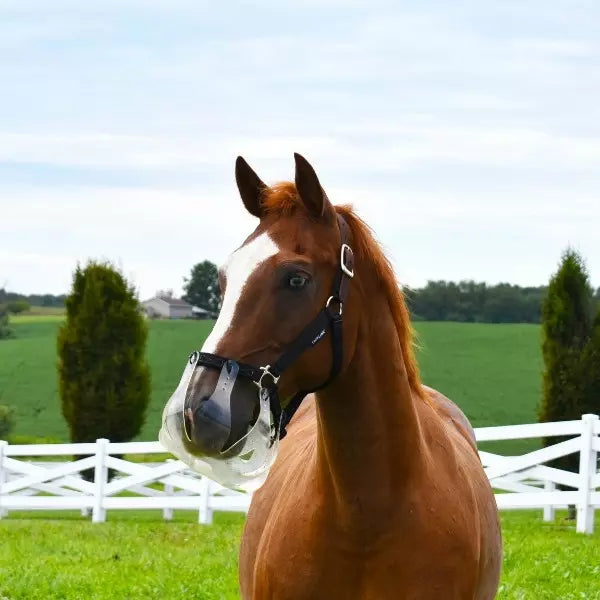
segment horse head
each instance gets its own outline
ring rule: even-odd
[[[319,388],[348,364],[352,345],[356,340],[358,325],[352,306],[345,298],[353,272],[353,255],[349,244],[350,230],[329,201],[312,166],[301,155],[295,154],[295,183],[281,183],[268,188],[241,156],[237,158],[235,173],[240,196],[246,209],[259,220],[257,227],[229,257],[218,273],[223,301],[220,313],[212,331],[201,349],[199,367],[194,370],[187,388],[183,413],[186,448],[193,454],[216,457],[235,447],[256,422],[260,408],[258,388],[271,392],[275,386],[283,408],[289,399]],[[342,313],[344,321],[344,338],[341,342]],[[327,338],[333,339],[333,344],[318,343]]]

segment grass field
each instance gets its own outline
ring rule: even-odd
[[[202,527],[195,524],[196,514],[179,511],[173,523],[162,522],[157,512],[122,513],[111,512],[107,523],[95,526],[75,513],[13,513],[0,523],[0,600],[41,600],[195,598],[204,600],[237,598],[237,552],[244,516],[217,514],[213,527]],[[495,325],[440,323],[416,323],[421,345],[419,358],[425,382],[448,395],[463,408],[476,427],[535,421],[535,408],[540,392],[539,327],[528,325]],[[576,535],[572,524],[559,517],[555,524],[542,523],[539,511],[502,513],[505,554],[503,578],[498,599],[567,600],[600,598],[600,521],[593,537]],[[60,412],[57,390],[55,336],[62,317],[44,316],[23,316],[13,321],[18,337],[0,343],[0,403],[14,405],[17,413],[17,434],[67,439],[67,431]],[[148,354],[153,379],[151,407],[140,439],[155,439],[163,404],[177,383],[187,354],[201,345],[212,324],[207,322],[151,321]],[[505,442],[499,450],[515,453],[530,447],[534,442]]]
[[[541,362],[539,344],[539,327],[532,325],[497,325],[418,322],[416,326],[419,336],[419,360],[425,382],[441,391],[459,404],[475,426],[510,424],[535,421],[535,407],[539,398],[541,382]],[[67,429],[61,414],[57,389],[55,334],[62,320],[60,316],[23,316],[12,319],[17,338],[0,342],[0,403],[14,406],[17,415],[16,434],[67,440]],[[148,348],[148,358],[152,372],[152,396],[146,424],[139,438],[146,440],[156,439],[163,405],[179,380],[187,355],[194,349],[199,348],[213,324],[205,321],[151,321]],[[535,442],[500,443],[501,448],[516,452],[533,446]]]
[[[64,316],[66,311],[65,307],[51,307],[31,306],[29,310],[19,316]]]
[[[237,554],[244,516],[217,513],[212,526],[199,526],[194,521],[196,514],[179,512],[172,523],[160,522],[156,513],[111,513],[106,524],[93,524],[72,513],[56,518],[56,514],[39,514],[34,518],[24,518],[16,513],[0,523],[0,600],[146,600],[150,599],[215,600],[237,599]],[[504,568],[498,600],[600,600],[600,534],[585,536],[578,534],[560,516],[555,524],[542,523],[539,513],[524,512],[502,513],[505,554]]]
[[[539,328],[534,325],[500,325],[420,322],[416,324],[420,346],[419,357],[424,381],[444,393],[460,405],[475,426],[512,424],[533,422],[541,384],[541,362],[539,344]],[[17,419],[15,434],[67,441],[68,432],[60,411],[56,374],[56,332],[63,319],[58,316],[24,316],[11,319],[17,338],[0,342],[0,403],[15,407]],[[152,371],[152,395],[146,423],[138,439],[149,440],[156,439],[163,405],[179,380],[187,355],[194,349],[200,347],[212,326],[210,321],[151,321],[148,345],[148,358]],[[495,449],[517,452],[533,447],[536,442],[525,441],[501,443]]]

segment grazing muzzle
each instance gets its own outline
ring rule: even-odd
[[[262,485],[277,454],[279,442],[286,434],[286,428],[305,396],[328,385],[340,372],[343,357],[342,322],[343,305],[347,297],[349,282],[354,275],[354,255],[349,243],[349,227],[339,214],[338,221],[341,234],[340,264],[335,277],[332,293],[325,306],[273,364],[257,367],[213,354],[195,351],[190,355],[180,383],[163,410],[163,423],[159,435],[160,442],[171,452],[195,471],[231,488],[253,491]],[[318,344],[325,336],[329,329],[332,346],[332,366],[328,379],[315,389],[298,391],[282,410],[277,385],[283,372],[300,357],[302,353]],[[232,434],[232,410],[231,395],[238,377],[251,381],[258,387],[258,415],[241,438],[227,446]],[[220,374],[213,393],[201,403],[192,415],[186,404],[188,388],[196,368],[209,368],[218,370]],[[196,456],[188,448],[193,446],[193,427],[209,427],[212,440],[220,450],[217,456]]]

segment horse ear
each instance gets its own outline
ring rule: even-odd
[[[242,201],[247,210],[254,216],[261,218],[262,214],[261,201],[261,194],[267,187],[243,158],[239,155],[236,160],[235,169],[235,173],[236,181]]]
[[[313,168],[307,160],[298,153],[294,153],[296,169],[295,174],[295,182],[298,193],[301,199],[311,214],[317,217],[322,217],[333,210]]]

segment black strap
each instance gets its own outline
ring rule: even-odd
[[[330,319],[327,310],[323,309],[315,318],[299,335],[288,347],[284,353],[274,362],[270,370],[277,378],[308,349],[315,346],[325,335],[330,324]]]
[[[332,354],[332,364],[329,376],[326,381],[317,387],[310,390],[301,390],[296,393],[281,412],[280,433],[280,439],[284,438],[287,433],[286,428],[299,408],[304,398],[309,394],[324,388],[339,374],[343,360],[343,345],[342,326],[343,304],[348,296],[350,276],[348,272],[353,275],[354,263],[353,252],[349,245],[350,232],[347,222],[338,214],[338,222],[340,229],[342,243],[340,257],[340,267],[337,271],[334,280],[333,293],[326,307],[320,313],[307,329],[312,329],[313,324],[319,322],[321,318],[326,319],[331,334]],[[290,364],[309,346],[305,345],[290,362],[286,361],[286,366]],[[318,338],[310,345],[314,346],[324,336],[320,334]],[[303,337],[306,331],[305,329],[293,345]],[[287,358],[288,350],[277,362],[284,358]],[[333,305],[337,303],[338,313]],[[298,343],[298,348],[302,347]]]
[[[217,355],[201,352],[194,352],[190,357],[190,361],[200,365],[210,367],[221,370],[224,364],[228,362],[230,359]],[[242,363],[235,361],[239,367],[239,373],[243,376],[252,380],[258,383],[263,373],[261,369],[248,364]]]

